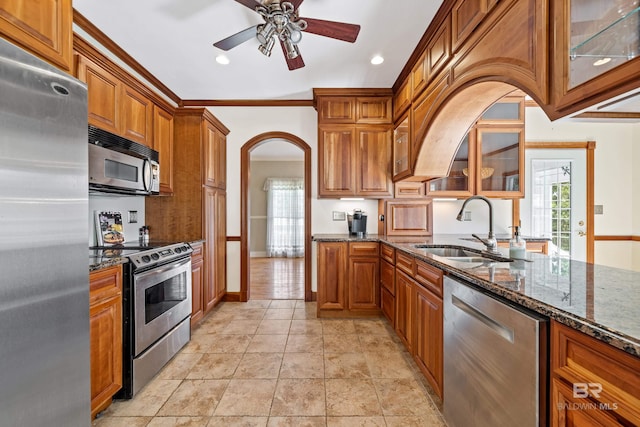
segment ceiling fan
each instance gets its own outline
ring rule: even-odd
[[[260,44],[259,51],[269,57],[277,39],[281,45],[289,70],[294,70],[305,66],[297,45],[302,39],[302,31],[354,43],[360,30],[359,25],[309,18],[300,18],[297,10],[304,0],[265,0],[261,2],[257,0],[234,0],[254,10],[261,15],[265,22],[248,28],[213,44],[216,47],[227,51],[256,36]]]

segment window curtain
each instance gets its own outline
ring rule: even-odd
[[[264,184],[264,189],[267,193],[267,237],[266,248],[268,257],[304,257],[304,178],[267,178]]]

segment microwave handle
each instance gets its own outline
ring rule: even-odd
[[[143,165],[143,180],[144,190],[149,193],[151,193],[153,172],[151,162],[149,159],[145,159]]]

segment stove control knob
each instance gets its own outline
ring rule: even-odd
[[[153,253],[152,255],[151,253],[151,257],[153,260],[157,260],[159,259],[159,255],[157,253]]]
[[[145,264],[146,263],[150,262],[150,257],[148,255],[144,255],[143,257],[142,255],[142,260]]]
[[[182,252],[182,248],[178,247],[175,248],[175,253],[178,254]]]

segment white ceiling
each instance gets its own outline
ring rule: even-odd
[[[225,53],[232,62],[224,67],[215,61],[216,56],[224,52],[214,47],[213,43],[261,22],[262,18],[254,11],[233,0],[73,0],[74,8],[90,21],[182,99],[201,99],[224,100],[255,99],[283,100],[312,98],[312,88],[329,87],[391,87],[395,81],[443,0],[305,0],[299,8],[300,16],[356,24],[362,26],[357,41],[353,44],[304,32],[299,47],[306,67],[290,72],[277,44],[270,58],[258,52],[258,41],[253,39]],[[379,54],[385,58],[384,64],[372,66],[369,59]]]

